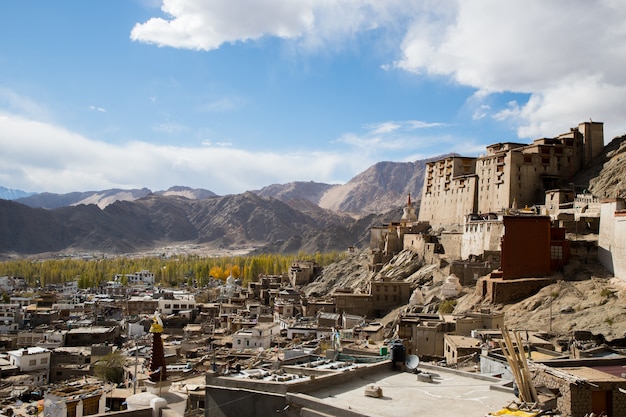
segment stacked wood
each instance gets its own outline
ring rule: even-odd
[[[514,333],[517,349],[512,340],[510,334],[506,327],[502,330],[503,340],[499,342],[503,353],[506,358],[519,390],[520,401],[533,403],[538,402],[538,395],[532,381],[521,337],[518,333]]]

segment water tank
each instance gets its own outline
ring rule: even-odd
[[[406,359],[406,349],[404,345],[400,342],[397,341],[392,344],[391,349],[391,358],[392,362],[396,363],[397,362],[401,362],[403,363]]]

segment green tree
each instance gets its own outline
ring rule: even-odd
[[[106,382],[119,383],[123,382],[124,378],[124,370],[125,358],[120,352],[113,352],[100,360],[94,365],[94,375]]]

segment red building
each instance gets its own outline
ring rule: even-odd
[[[502,240],[501,271],[503,279],[509,279],[547,276],[552,274],[566,262],[569,254],[569,246],[565,238],[565,230],[561,228],[552,228],[549,216],[504,216],[503,220],[505,231]]]

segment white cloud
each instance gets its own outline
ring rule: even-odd
[[[401,125],[395,122],[383,122],[385,123],[374,124],[365,126],[373,131],[370,132],[375,135],[381,134],[385,134],[393,132],[401,128]]]
[[[239,109],[246,105],[247,101],[246,99],[239,97],[229,96],[231,97],[222,97],[209,102],[201,106],[200,110],[206,112],[215,112],[230,111]]]
[[[439,2],[440,9],[414,21],[402,44],[402,58],[396,63],[396,67],[419,74],[450,77],[459,84],[476,88],[481,92],[473,98],[487,97],[490,93],[511,92],[532,94],[528,103],[518,103],[518,109],[493,109],[492,115],[519,125],[518,133],[522,138],[557,134],[563,131],[563,127],[594,117],[605,122],[607,136],[623,133],[624,125],[622,109],[626,106],[626,74],[622,69],[626,64],[626,27],[622,24],[626,16],[626,10],[620,2],[610,0],[595,2],[591,5],[586,1],[538,1],[516,0],[503,2],[498,0],[480,0],[454,3]],[[485,109],[477,99],[475,117],[486,117]]]
[[[518,135],[527,138],[559,134],[563,128],[591,117],[605,122],[607,137],[622,134],[625,128],[621,109],[626,107],[626,72],[622,71],[626,64],[626,7],[614,0],[596,1],[591,6],[587,0],[552,1],[526,0],[485,0],[436,2],[425,0],[220,0],[208,2],[193,0],[162,0],[163,17],[155,17],[134,27],[130,35],[133,40],[165,46],[202,50],[216,49],[225,43],[244,42],[267,36],[293,40],[301,50],[339,49],[360,34],[381,29],[392,38],[376,39],[399,57],[393,67],[423,76],[451,78],[456,83],[478,90],[468,102],[474,120],[492,117],[518,127]],[[530,94],[529,102],[519,102],[517,111],[496,106],[489,99],[490,95],[508,92]],[[241,102],[216,101],[205,108],[212,111],[242,105]],[[380,67],[387,71],[391,68],[390,63],[381,63]],[[371,45],[372,50],[382,45]]]
[[[90,110],[101,112],[106,112],[106,109],[102,108],[103,107],[98,107],[91,105],[89,107]]]
[[[313,24],[314,18],[311,9],[312,0],[293,1],[289,0],[219,0],[207,2],[188,0],[164,0],[161,8],[166,17],[153,17],[146,22],[136,24],[131,33],[132,40],[156,44],[162,46],[202,50],[210,50],[217,49],[223,44],[257,39],[265,35],[276,36],[282,38],[297,38]]]
[[[331,183],[344,182],[357,172],[364,170],[372,161],[346,154],[336,154],[328,152],[304,152],[300,153],[256,152],[233,148],[224,143],[213,144],[206,142],[197,147],[167,146],[135,141],[120,145],[115,145],[93,140],[56,126],[5,113],[0,115],[0,182],[10,188],[32,191],[43,191],[61,193],[74,191],[97,190],[112,188],[137,188],[146,187],[156,190],[166,189],[174,185],[183,185],[211,190],[219,194],[235,193],[258,188],[274,183],[283,183],[299,179]]]
[[[364,125],[364,134],[348,133],[344,134],[338,138],[336,142],[349,145],[353,151],[365,156],[373,161],[389,152],[396,152],[401,160],[414,160],[415,155],[431,154],[438,151],[428,152],[427,149],[440,147],[442,141],[447,141],[451,139],[431,133],[421,133],[417,135],[414,130],[429,129],[446,126],[444,123],[413,120],[406,121],[390,121]],[[406,157],[406,153],[414,152],[417,148],[421,151]]]
[[[402,20],[415,14],[416,9],[423,1],[388,0],[384,1],[373,0],[215,0],[210,2],[194,0],[163,0],[161,8],[163,15],[135,25],[130,34],[132,40],[164,46],[206,51],[216,49],[225,43],[245,42],[267,36],[296,40],[303,49],[337,48],[339,44],[360,32],[382,28],[397,30],[398,16]]]
[[[49,116],[48,111],[31,99],[17,93],[10,89],[0,86],[0,107],[17,113],[28,115],[28,116],[40,119],[47,119]]]

